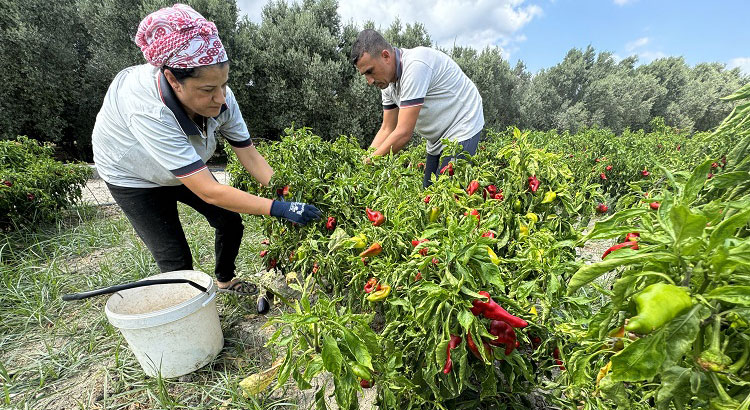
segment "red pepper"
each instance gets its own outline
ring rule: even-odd
[[[504,197],[502,193],[496,193],[495,195],[494,193],[493,199],[500,200],[501,202],[504,198]]]
[[[622,248],[629,247],[634,250],[638,250],[639,249],[637,241],[633,240],[632,241],[628,241],[618,244],[615,245],[606,250],[602,256],[602,260],[603,259],[611,253]]]
[[[270,241],[267,239],[265,239],[260,242],[261,245],[270,245]]]
[[[334,230],[337,222],[335,217],[328,217],[327,220],[326,224],[326,228],[329,230]]]
[[[423,162],[419,162],[417,165],[417,166],[419,170],[423,170],[425,166],[425,163]]]
[[[476,316],[480,315],[480,314],[489,319],[503,321],[515,328],[524,328],[529,324],[524,320],[509,313],[498,304],[493,301],[489,293],[485,291],[480,291],[479,294],[488,298],[488,302],[482,302],[481,299],[476,299],[472,302],[473,306],[471,312]]]
[[[419,245],[421,243],[427,242],[430,240],[426,239],[420,239],[418,240],[416,239],[411,241],[412,246],[415,247]]]
[[[382,248],[380,244],[376,242],[369,247],[365,250],[360,253],[359,256],[362,257],[376,256],[382,252]]]
[[[451,357],[450,351],[458,346],[462,341],[462,337],[455,335],[451,335],[450,340],[448,346],[446,350],[447,356],[443,371],[444,374],[447,374],[451,372],[453,363]]]
[[[726,155],[723,155],[720,160],[722,163],[722,168],[727,164],[727,160]]]
[[[535,175],[531,175],[533,176],[528,177],[528,186],[530,190],[534,193],[538,190],[540,183],[540,182]]]
[[[468,195],[470,196],[474,194],[479,188],[479,182],[475,180],[472,180],[469,184],[467,190]]]
[[[424,198],[423,202],[424,200],[424,203],[429,203],[431,199],[431,197],[432,196],[428,195]]]
[[[269,269],[275,269],[277,265],[277,260],[274,258],[273,258],[269,260],[269,265],[268,263]]]
[[[382,213],[378,211],[374,211],[369,208],[366,208],[366,212],[369,220],[372,222],[373,226],[378,226],[382,225],[385,221],[385,218]]]
[[[415,282],[421,280],[422,278],[422,273],[420,272],[418,272],[414,279]]]
[[[651,202],[649,205],[651,209],[656,210],[658,210],[660,206],[660,203],[658,202]]]
[[[490,185],[485,188],[485,191],[492,196],[498,192],[497,187],[494,185]]]
[[[319,270],[319,265],[316,261],[313,265],[312,270],[312,274],[316,274]]]
[[[470,216],[468,215],[475,216],[476,216],[478,224],[481,219],[481,217],[478,211],[479,210],[473,209],[469,212],[464,212],[464,216]]]
[[[681,150],[681,145],[678,145],[676,149],[678,152]]]
[[[644,169],[641,173],[643,177],[648,177],[650,174],[649,170],[648,172],[644,167]]]
[[[636,241],[640,236],[641,235],[637,232],[634,232],[626,234],[625,239],[625,241]]]
[[[600,161],[599,157],[598,159],[597,157],[595,160],[596,163],[599,163]]]
[[[278,196],[286,197],[289,193],[290,191],[290,187],[289,185],[285,185],[285,186],[281,188],[277,188],[277,192],[276,190]]]
[[[504,344],[505,346],[505,356],[510,355],[517,345],[518,344],[516,334],[512,326],[504,321],[496,320],[492,320],[490,326],[489,333],[497,337],[497,338],[488,342],[491,344],[497,346]]]
[[[452,162],[450,162],[440,170],[440,174],[443,174],[447,171],[450,176],[453,176],[454,174],[454,170]]]
[[[565,367],[560,359],[560,354],[559,349],[560,348],[556,347],[555,348],[553,351],[553,356],[557,365],[560,369],[561,370],[565,370]]]
[[[359,383],[362,388],[371,388],[374,384],[375,383],[365,379],[361,379]]]
[[[606,174],[602,172],[601,174],[600,172],[600,179],[603,180],[607,180],[607,178]]]
[[[469,349],[474,355],[476,357],[481,360],[482,358],[477,346],[476,345],[471,336],[470,333],[467,332],[466,336]],[[481,341],[483,342],[483,346],[487,355],[491,357],[491,348],[486,341]]]
[[[365,257],[361,257],[361,260],[364,266],[367,266],[368,264],[368,262],[366,258]]]
[[[711,168],[714,169],[718,168],[718,166],[719,166],[717,162],[713,162],[711,165]]]
[[[606,166],[605,170],[607,171],[611,171],[613,168],[613,166],[611,165],[607,165],[609,166]]]
[[[531,338],[532,346],[535,350],[536,349],[540,346],[542,341],[540,337],[536,336],[532,336]]]
[[[495,234],[491,231],[487,231],[480,236],[484,237],[495,238]]]
[[[714,175],[713,173],[708,173],[707,178],[707,179],[711,179]]]
[[[364,287],[364,292],[369,293],[370,293],[377,290],[376,288],[378,284],[378,282],[376,278],[372,277],[368,281]]]
[[[264,257],[270,252],[267,250],[262,250],[259,254],[260,257]]]
[[[433,257],[432,259],[432,263],[433,265],[437,265],[439,263],[438,259]]]
[[[598,213],[605,213],[608,211],[608,207],[607,205],[603,203],[599,203],[599,204],[596,209]]]

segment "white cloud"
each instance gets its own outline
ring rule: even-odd
[[[739,67],[742,72],[747,75],[750,75],[750,57],[741,57],[735,58],[730,60],[728,64],[728,68],[732,68]]]
[[[632,52],[634,50],[638,48],[640,48],[648,44],[649,42],[649,38],[647,37],[642,37],[638,39],[633,41],[626,44],[625,47],[628,52]]]
[[[409,2],[393,0],[339,0],[339,13],[344,23],[353,21],[361,27],[363,23],[369,20],[373,21],[378,28],[385,29],[398,17],[403,24],[418,22],[423,24],[435,44],[441,47],[449,47],[455,44],[474,47],[480,49],[486,46],[499,46],[503,48],[512,48],[525,39],[519,32],[530,22],[542,14],[542,8],[534,4],[526,4],[525,0],[413,0]],[[267,0],[238,0],[238,8],[252,20],[258,22],[261,18],[261,11]]]
[[[645,51],[637,53],[638,58],[640,64],[647,64],[657,59],[668,57],[668,55],[662,52],[658,51]]]

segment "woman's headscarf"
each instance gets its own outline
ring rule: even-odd
[[[217,29],[214,23],[208,21],[201,15],[189,6],[182,4],[175,4],[174,6],[161,9],[148,15],[139,25],[135,40],[147,61],[151,64],[158,67],[167,66],[175,68],[189,68],[215,64],[226,61],[228,57],[219,37]]]

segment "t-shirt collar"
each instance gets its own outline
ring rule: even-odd
[[[396,65],[396,81],[399,81],[402,73],[402,60],[401,62],[402,53],[401,49],[397,48],[394,48],[395,53]]]
[[[187,136],[202,136],[199,127],[190,118],[187,114],[174,93],[173,89],[169,84],[164,75],[160,70],[157,79],[158,88],[160,97],[164,104],[172,111],[176,118],[180,127]],[[223,104],[220,111],[220,114],[224,112],[228,108],[226,104]]]

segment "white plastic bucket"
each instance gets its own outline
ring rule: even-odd
[[[108,299],[105,309],[106,315],[111,324],[120,330],[147,376],[170,378],[185,375],[198,369],[215,359],[223,346],[223,337],[215,301],[216,287],[212,278],[203,272],[190,270],[162,273],[145,279],[185,278],[207,288],[207,292],[203,292],[188,284],[163,284],[140,287],[117,292]]]

